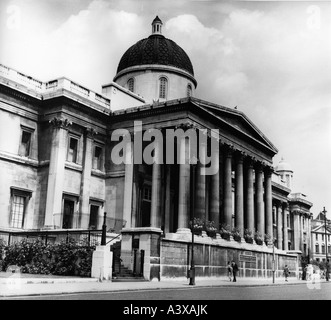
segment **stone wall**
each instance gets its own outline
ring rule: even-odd
[[[273,257],[272,249],[265,246],[252,245],[244,243],[240,245],[234,241],[221,240],[225,243],[214,243],[209,239],[204,243],[194,243],[194,253],[195,273],[196,277],[227,277],[227,262],[235,260],[239,267],[239,277],[272,277]],[[162,239],[161,245],[160,272],[161,279],[170,278],[175,279],[186,278],[191,264],[191,243],[188,241],[179,241],[166,239]],[[285,264],[289,266],[291,272],[291,276],[298,276],[298,260],[296,255],[290,255],[283,251],[278,250],[275,254],[276,277],[282,277]]]

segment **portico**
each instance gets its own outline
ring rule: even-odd
[[[208,122],[218,120],[212,112],[206,114],[205,124],[192,120],[197,112],[201,112],[201,107],[212,109],[209,103],[193,98],[181,99],[181,104],[173,108],[166,103],[160,103],[157,107],[157,112],[162,114],[162,118],[157,129],[162,135],[162,141],[154,140],[154,159],[152,165],[144,163],[132,166],[134,170],[143,172],[148,166],[150,174],[145,175],[144,179],[150,181],[151,189],[151,204],[149,225],[139,225],[139,219],[135,219],[136,212],[131,210],[131,216],[126,216],[130,213],[124,210],[127,221],[136,221],[136,225],[126,225],[132,228],[137,227],[149,227],[162,229],[166,234],[177,234],[190,233],[191,210],[190,205],[190,190],[192,155],[196,155],[196,182],[195,186],[196,204],[194,210],[194,216],[207,221],[214,221],[218,232],[221,226],[227,226],[231,231],[235,226],[244,236],[244,230],[257,231],[263,236],[267,234],[273,237],[272,202],[272,158],[277,150],[264,136],[260,136],[258,143],[248,135],[258,135],[250,125],[248,120],[242,113],[231,110],[232,117],[241,125],[236,131],[246,134],[240,139],[240,134],[236,134],[231,141],[225,131],[219,129],[216,123],[213,127],[217,130],[217,137],[212,135],[211,126]],[[167,130],[179,128],[178,121],[184,135],[178,136],[173,145],[167,141]],[[167,163],[169,148],[173,148],[175,159],[174,163]],[[130,180],[129,176],[137,174],[127,169],[130,165],[126,164],[124,181]],[[130,192],[126,192],[124,208],[135,208],[129,202]],[[189,112],[192,116],[178,120],[178,118],[184,111]],[[148,128],[148,117],[142,125],[142,135]],[[207,139],[197,139],[202,132],[207,135]],[[217,147],[212,143],[212,139],[217,139]],[[170,198],[170,194],[176,194],[179,196]],[[152,106],[149,112],[152,117],[153,111]],[[132,119],[134,123],[134,112],[131,112]],[[169,173],[177,172],[178,176]],[[192,137],[192,132],[197,135]],[[136,159],[132,158],[133,164]]]

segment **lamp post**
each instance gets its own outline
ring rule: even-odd
[[[196,163],[196,159],[192,159],[192,163],[190,169],[190,173],[191,177],[190,182],[191,180],[190,187],[190,200],[191,220],[191,231],[192,235],[191,244],[191,261],[190,276],[190,280],[189,285],[195,285],[195,273],[194,252],[194,221],[195,201],[195,179]]]
[[[273,253],[272,266],[273,278],[272,277],[273,281],[272,282],[274,285],[275,281],[275,241],[276,241],[273,237],[272,242],[273,240]]]
[[[106,217],[107,213],[105,212],[104,212],[104,218],[102,228],[101,244],[103,246],[107,245],[106,244],[106,232],[107,228],[106,223]]]

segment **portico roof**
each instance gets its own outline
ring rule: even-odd
[[[114,127],[120,127],[123,121],[141,120],[149,128],[163,128],[166,126],[171,126],[171,120],[176,121],[182,121],[183,119],[178,120],[178,113],[185,111],[184,115],[189,119],[200,124],[202,129],[208,122],[208,129],[219,129],[220,135],[224,137],[224,141],[231,143],[231,139],[237,141],[239,140],[248,142],[250,146],[254,147],[255,151],[261,150],[268,155],[269,161],[278,151],[276,148],[243,112],[196,98],[190,97],[188,98],[170,100],[163,102],[156,102],[152,104],[126,109],[116,111],[111,114],[111,121]],[[158,120],[154,122],[152,116],[157,116]],[[244,150],[248,146],[241,145]],[[159,121],[160,118],[165,121]]]

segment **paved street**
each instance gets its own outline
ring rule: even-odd
[[[196,287],[169,289],[163,288],[144,290],[136,290],[117,292],[97,292],[50,295],[21,297],[13,297],[9,299],[34,300],[123,300],[127,301],[134,300],[143,300],[147,301],[154,300],[170,300],[174,301],[179,300],[331,300],[331,284],[323,282],[316,285],[309,283],[293,284],[291,285],[287,284],[275,286],[244,286],[237,287],[233,286],[211,287]]]

